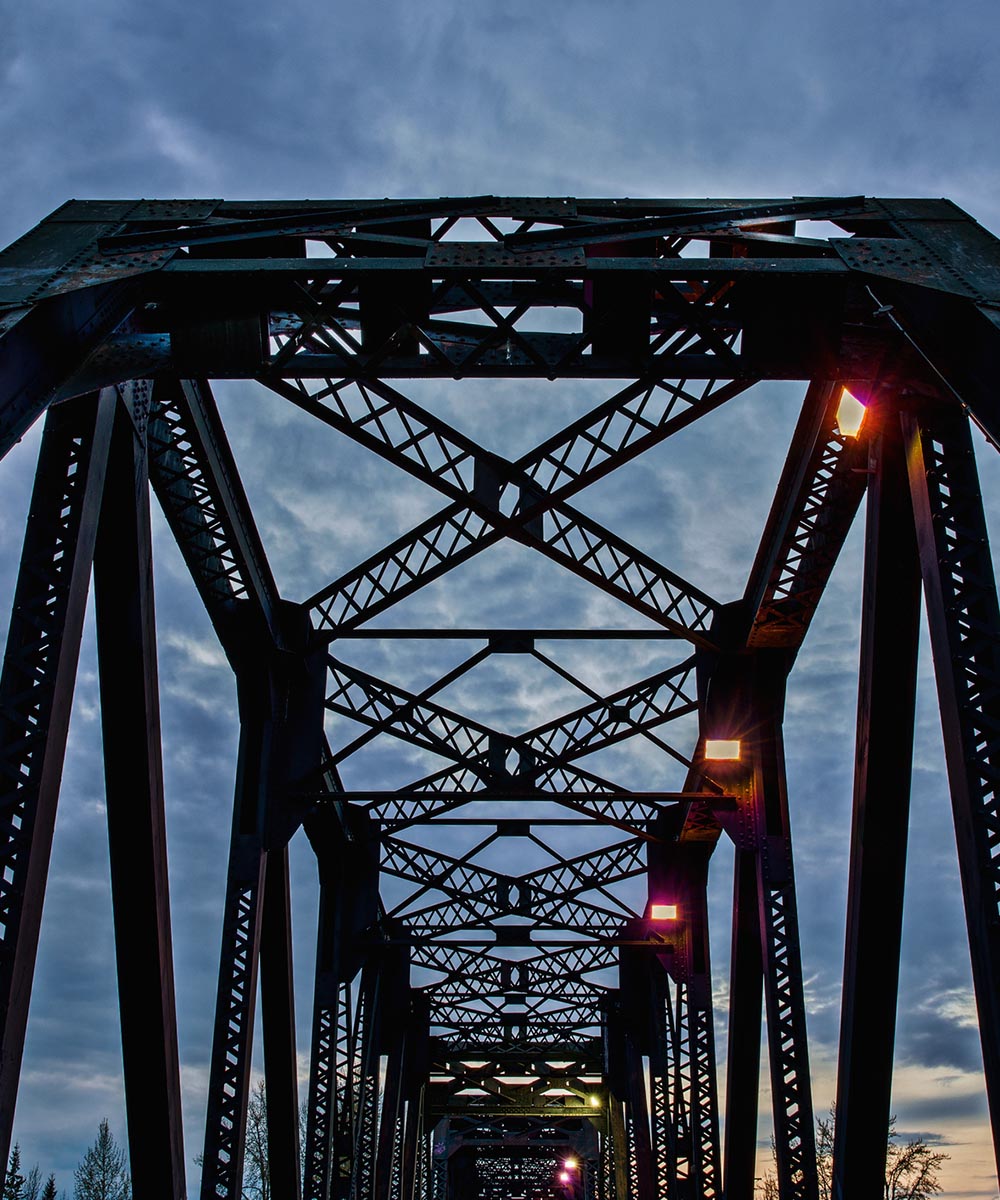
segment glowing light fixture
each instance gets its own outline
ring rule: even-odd
[[[842,389],[836,416],[837,426],[842,436],[849,438],[857,437],[861,429],[867,410],[865,404],[850,392],[846,386]]]
[[[591,1095],[589,1098],[589,1105],[594,1108],[600,1107],[600,1101],[599,1097],[595,1095]]]
[[[739,761],[741,752],[741,744],[739,740],[729,739],[706,739],[705,746],[705,759],[715,761]]]
[[[563,1163],[563,1167],[568,1171],[576,1170],[578,1168],[579,1164],[577,1160],[573,1158],[568,1158]]]
[[[564,1171],[559,1174],[559,1181],[562,1183],[569,1183],[571,1178],[569,1172]]]
[[[650,911],[651,919],[655,920],[672,921],[677,919],[678,913],[678,906],[674,904],[652,904]]]

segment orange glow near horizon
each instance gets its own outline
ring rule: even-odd
[[[741,742],[736,739],[705,739],[705,759],[715,761],[739,761],[741,754]]]
[[[865,404],[854,395],[845,385],[841,392],[841,396],[836,415],[837,426],[842,436],[849,438],[857,437],[863,424],[867,410]]]

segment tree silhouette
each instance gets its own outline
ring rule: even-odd
[[[21,1173],[21,1155],[19,1143],[15,1142],[11,1151],[4,1182],[2,1200],[25,1200],[25,1178]]]
[[[44,1186],[41,1196],[41,1200],[57,1200],[57,1194],[56,1183],[54,1174],[50,1174]]]
[[[892,1116],[888,1125],[884,1200],[926,1200],[941,1192],[939,1174],[941,1165],[950,1158],[949,1154],[933,1150],[924,1138],[915,1138],[901,1145],[895,1130],[896,1117]],[[835,1126],[835,1107],[831,1107],[828,1118],[817,1118],[816,1141],[820,1200],[832,1200],[833,1149]],[[780,1200],[777,1179],[772,1171],[763,1177],[757,1193],[761,1200]],[[772,1158],[777,1156],[772,1138]]]
[[[118,1146],[110,1130],[108,1121],[105,1117],[100,1123],[98,1137],[74,1172],[75,1185],[74,1200],[131,1200],[131,1183],[127,1168],[127,1157],[125,1151]]]

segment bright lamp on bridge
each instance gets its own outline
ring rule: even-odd
[[[865,405],[846,386],[842,388],[841,396],[836,415],[837,426],[842,436],[848,438],[853,438],[857,437],[861,429],[867,410]]]
[[[704,755],[706,760],[717,761],[739,761],[741,752],[741,742],[737,739],[706,739]]]

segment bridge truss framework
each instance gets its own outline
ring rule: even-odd
[[[1000,615],[968,422],[1000,438],[1000,243],[948,201],[902,199],[636,200],[487,197],[397,201],[70,201],[0,255],[0,437],[4,452],[47,410],[0,688],[3,857],[0,894],[0,1155],[8,1152],[81,629],[94,579],[122,1037],[133,1189],[143,1199],[185,1195],[160,749],[148,499],[151,484],[236,676],[241,728],[204,1151],[202,1200],[240,1196],[257,988],[260,992],[272,1194],[309,1200],[444,1200],[515,1195],[592,1200],[752,1200],[763,1009],[765,1013],[780,1196],[816,1200],[817,1182],[803,988],[782,742],[785,683],[852,521],[868,493],[859,706],[835,1153],[836,1196],[881,1195],[891,1084],[921,588],[930,625],[995,1145],[1000,1144],[1000,810]],[[742,598],[724,604],[574,506],[577,494],[765,378],[808,380],[800,417]],[[279,595],[208,380],[251,379],[442,494],[441,510],[304,601]],[[534,550],[625,604],[641,621],[624,629],[386,629],[369,621],[504,538]],[[611,397],[514,462],[484,448],[405,395],[398,380],[481,378],[608,379]],[[438,694],[493,655],[529,656],[581,689],[587,701],[558,719],[513,734],[448,708]],[[317,857],[320,901],[306,1129],[299,1130],[290,938],[288,840],[303,826]],[[721,1151],[706,896],[710,856],[723,834],[736,846],[724,1157]],[[686,646],[674,665],[601,696],[555,660],[553,643],[619,636]],[[469,639],[469,657],[419,694],[350,664],[352,643],[375,636]],[[394,792],[348,790],[341,765],[383,734],[429,751],[446,765]],[[587,756],[634,737],[685,764],[682,790],[633,792],[587,768]],[[483,849],[528,837],[550,864],[519,875],[483,865]],[[867,405],[860,433],[842,433],[836,415],[845,386]],[[559,840],[566,825],[605,831],[600,849],[565,854]],[[557,804],[564,818],[505,817],[514,801]],[[357,737],[335,750],[325,738],[328,716],[356,723]],[[697,714],[697,745],[671,745],[669,723]],[[448,830],[479,827],[472,851],[450,855]],[[739,739],[739,760],[710,760],[707,740]],[[615,887],[646,880],[646,906],[629,906]],[[802,221],[823,222],[829,236],[802,236]],[[656,919],[653,904],[675,905],[675,920]],[[384,880],[406,892],[390,904]]]

